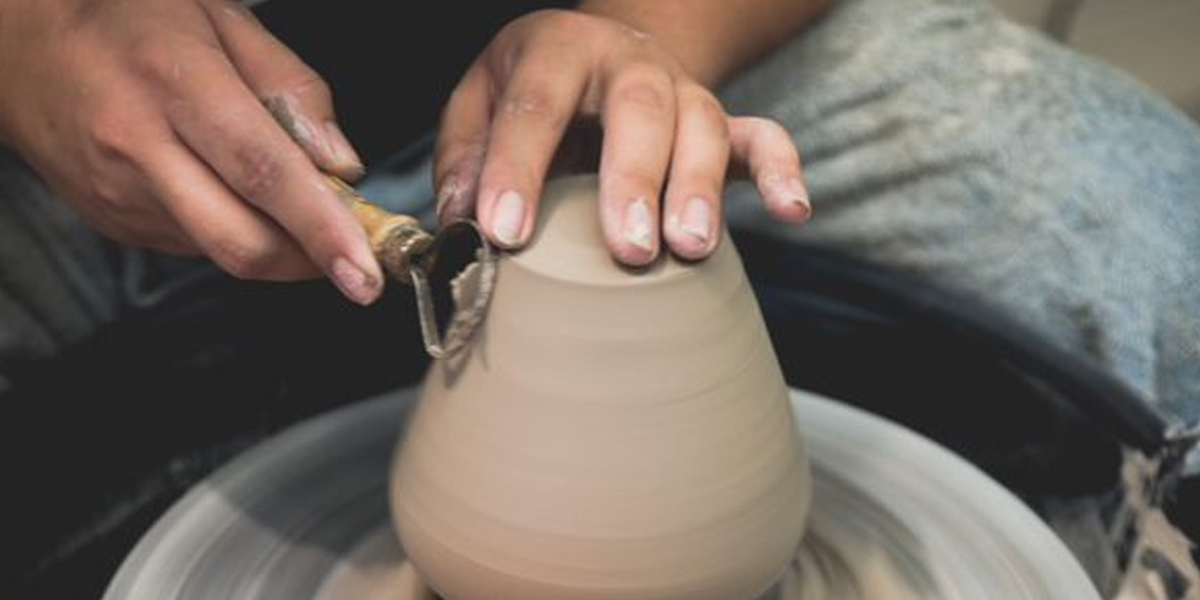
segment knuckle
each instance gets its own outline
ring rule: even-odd
[[[543,90],[521,90],[506,95],[500,104],[499,113],[504,119],[526,122],[531,121],[542,122],[552,126],[564,125],[568,117],[567,113],[555,100],[551,94]]]
[[[234,185],[240,195],[248,201],[257,204],[272,196],[280,186],[285,168],[282,160],[272,152],[257,148],[240,149],[237,158],[238,172],[234,174]]]
[[[723,105],[711,92],[699,85],[689,85],[682,87],[679,91],[681,102],[686,103],[690,109],[698,112],[703,118],[713,121],[723,121],[727,115]]]
[[[198,60],[207,60],[213,56],[215,49],[211,44],[179,36],[164,36],[156,35],[144,37],[132,43],[129,52],[129,62],[131,70],[144,81],[166,88],[174,88],[187,73],[189,65]]]
[[[123,161],[131,159],[135,156],[137,144],[140,138],[136,133],[135,118],[131,115],[122,110],[109,108],[97,112],[90,120],[88,132],[93,144],[103,159]]]
[[[103,165],[97,168],[88,170],[82,183],[81,198],[86,205],[103,210],[115,219],[127,220],[154,213],[145,193],[140,189],[136,179],[139,175],[135,171],[119,166]]]
[[[300,67],[297,74],[290,82],[285,85],[285,89],[299,98],[304,98],[312,102],[328,106],[332,104],[332,92],[329,84],[314,71],[307,67]]]
[[[174,53],[169,46],[158,37],[147,37],[133,43],[130,52],[131,58],[129,62],[131,68],[144,79],[152,81],[157,81],[162,79],[164,75],[170,73],[177,61]]]
[[[614,79],[610,94],[610,102],[620,106],[627,106],[655,114],[666,115],[674,111],[675,101],[673,86],[670,76],[663,70],[649,66],[630,67]]]
[[[226,236],[217,241],[210,252],[210,257],[228,273],[239,279],[257,279],[264,278],[278,261],[280,249],[278,245],[268,238],[261,236],[232,237]]]

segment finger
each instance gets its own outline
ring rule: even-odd
[[[748,171],[770,213],[777,219],[785,222],[802,223],[810,218],[812,210],[810,199],[804,182],[799,154],[787,131],[775,121],[758,117],[737,117],[729,119],[729,132],[733,162]]]
[[[147,194],[146,198],[138,200],[148,206],[154,206],[154,210],[136,216],[132,216],[111,224],[114,238],[127,245],[138,246],[173,255],[191,256],[202,254],[201,250],[169,211],[165,208],[160,200]]]
[[[126,244],[179,254],[196,251],[190,238],[146,183],[145,161],[133,160],[106,161],[104,168],[118,187],[105,190],[91,207],[91,213],[104,224],[105,229],[114,233],[113,237]],[[145,154],[152,156],[160,143],[153,134],[137,133],[151,145],[151,151]]]
[[[191,151],[181,145],[169,145],[158,152],[146,171],[154,192],[193,242],[226,272],[243,279],[286,281],[311,278],[321,273],[300,247],[276,224],[240,199]]]
[[[326,184],[325,179],[308,158],[271,117],[228,65],[222,61],[198,59],[190,62],[189,72],[178,80],[180,100],[171,104],[169,117],[173,127],[180,137],[239,197],[259,209],[277,223],[303,247],[308,256],[351,299],[361,304],[368,304],[378,297],[382,287],[382,274],[368,244],[363,230],[341,199]]]
[[[136,215],[126,214],[118,215],[111,211],[103,208],[96,210],[91,206],[85,206],[79,212],[92,228],[100,232],[106,237],[125,246],[147,248],[166,253],[178,255],[198,255],[199,250],[170,214],[157,202],[157,198],[138,198],[135,202],[145,202],[144,207],[153,204],[154,208]]]
[[[650,65],[638,65],[626,68],[606,78],[602,113],[603,139],[600,167],[600,215],[606,240],[615,257],[622,263],[635,266],[647,264],[656,257],[659,246],[659,200],[671,155],[675,132],[676,104],[674,85],[669,75],[660,69]]]
[[[163,254],[184,257],[196,257],[204,255],[203,251],[190,239],[182,229],[176,226],[173,231],[162,237],[151,239],[145,244],[147,248]]]
[[[193,242],[188,234],[172,218],[167,222],[160,222],[155,224],[153,228],[140,227],[136,224],[122,223],[110,230],[103,230],[109,237],[122,244],[128,246],[146,248],[160,253],[178,256],[198,256],[205,253]]]
[[[143,94],[128,94],[92,113],[84,126],[89,142],[79,146],[83,166],[90,166],[87,173],[63,173],[62,166],[69,169],[81,166],[72,161],[62,164],[56,163],[43,172],[48,182],[92,227],[123,245],[177,254],[194,254],[198,250],[149,185],[146,167],[163,144],[172,142],[174,135]]]
[[[586,69],[573,67],[556,46],[540,46],[555,49],[556,55],[545,51],[524,55],[505,85],[492,113],[484,164],[480,175],[478,215],[498,243],[512,249],[524,245],[531,235],[545,178],[563,135],[575,113],[586,86]]]
[[[434,181],[437,199],[437,212],[440,222],[444,224],[455,219],[469,217],[474,214],[480,174],[486,149],[490,106],[489,80],[486,71],[477,63],[470,68],[452,93],[444,109],[434,156]]]
[[[147,167],[149,161],[155,158],[160,147],[173,141],[174,137],[164,119],[155,118],[156,111],[142,103],[143,97],[135,94],[122,99],[122,108],[128,111],[118,114],[102,111],[93,117],[88,127],[91,142],[81,148],[87,158],[84,162],[91,165],[100,176],[64,179],[49,171],[50,181],[62,194],[91,225],[108,237],[124,245],[151,249],[172,254],[193,255],[199,250],[148,184]],[[84,188],[77,187],[76,182],[83,182]]]
[[[678,125],[665,199],[663,233],[671,250],[681,258],[698,260],[709,256],[719,240],[720,234],[721,197],[730,153],[726,113],[712,94],[698,86],[688,86],[680,90]]]
[[[318,166],[345,179],[354,180],[362,176],[364,168],[359,157],[336,122],[332,95],[328,86],[318,74],[260,24],[251,12],[239,3],[228,0],[208,0],[204,5],[222,46],[246,84],[278,119]]]

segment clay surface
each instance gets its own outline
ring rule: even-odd
[[[811,490],[808,466],[783,377],[735,249],[727,238],[708,261],[692,265],[665,257],[645,271],[633,272],[616,265],[601,241],[594,176],[551,181],[543,197],[539,232],[527,250],[502,258],[490,310],[470,349],[452,361],[434,363],[395,460],[391,496],[397,529],[408,554],[428,583],[447,600],[754,600],[778,581],[802,537]]]

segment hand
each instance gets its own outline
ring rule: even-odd
[[[335,194],[324,185],[319,167],[350,179],[361,173],[360,161],[334,122],[330,93],[324,82],[257,22],[251,13],[231,0],[0,0],[0,140],[17,149],[56,191],[95,228],[118,241],[178,254],[206,254],[234,276],[267,280],[294,280],[327,273],[347,297],[364,304],[379,296],[383,278],[360,226]],[[275,122],[264,104],[291,120],[299,145]]]
[[[616,259],[628,265],[645,265],[655,258],[663,241],[677,255],[689,260],[707,257],[719,241],[722,191],[728,175],[748,175],[755,183],[771,215],[784,222],[802,223],[811,212],[797,151],[783,127],[765,118],[727,116],[718,99],[648,36],[614,20],[571,11],[549,10],[528,14],[503,28],[461,79],[445,109],[435,157],[435,181],[438,191],[439,215],[445,220],[474,213],[497,245],[517,249],[529,240],[544,179],[565,156],[587,155],[572,143],[587,143],[587,124],[597,124],[604,134],[599,150],[600,212],[605,239]]]

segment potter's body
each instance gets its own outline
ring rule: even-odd
[[[603,248],[595,215],[595,178],[577,177],[555,181],[546,192],[543,230],[528,250],[503,260],[490,312],[471,350],[456,362],[434,364],[399,449],[392,484],[393,513],[405,549],[432,588],[451,600],[623,599],[751,600],[777,582],[802,537],[810,492],[808,468],[781,373],[736,251],[726,241],[710,260],[692,266],[665,259],[641,274],[619,268]]]

